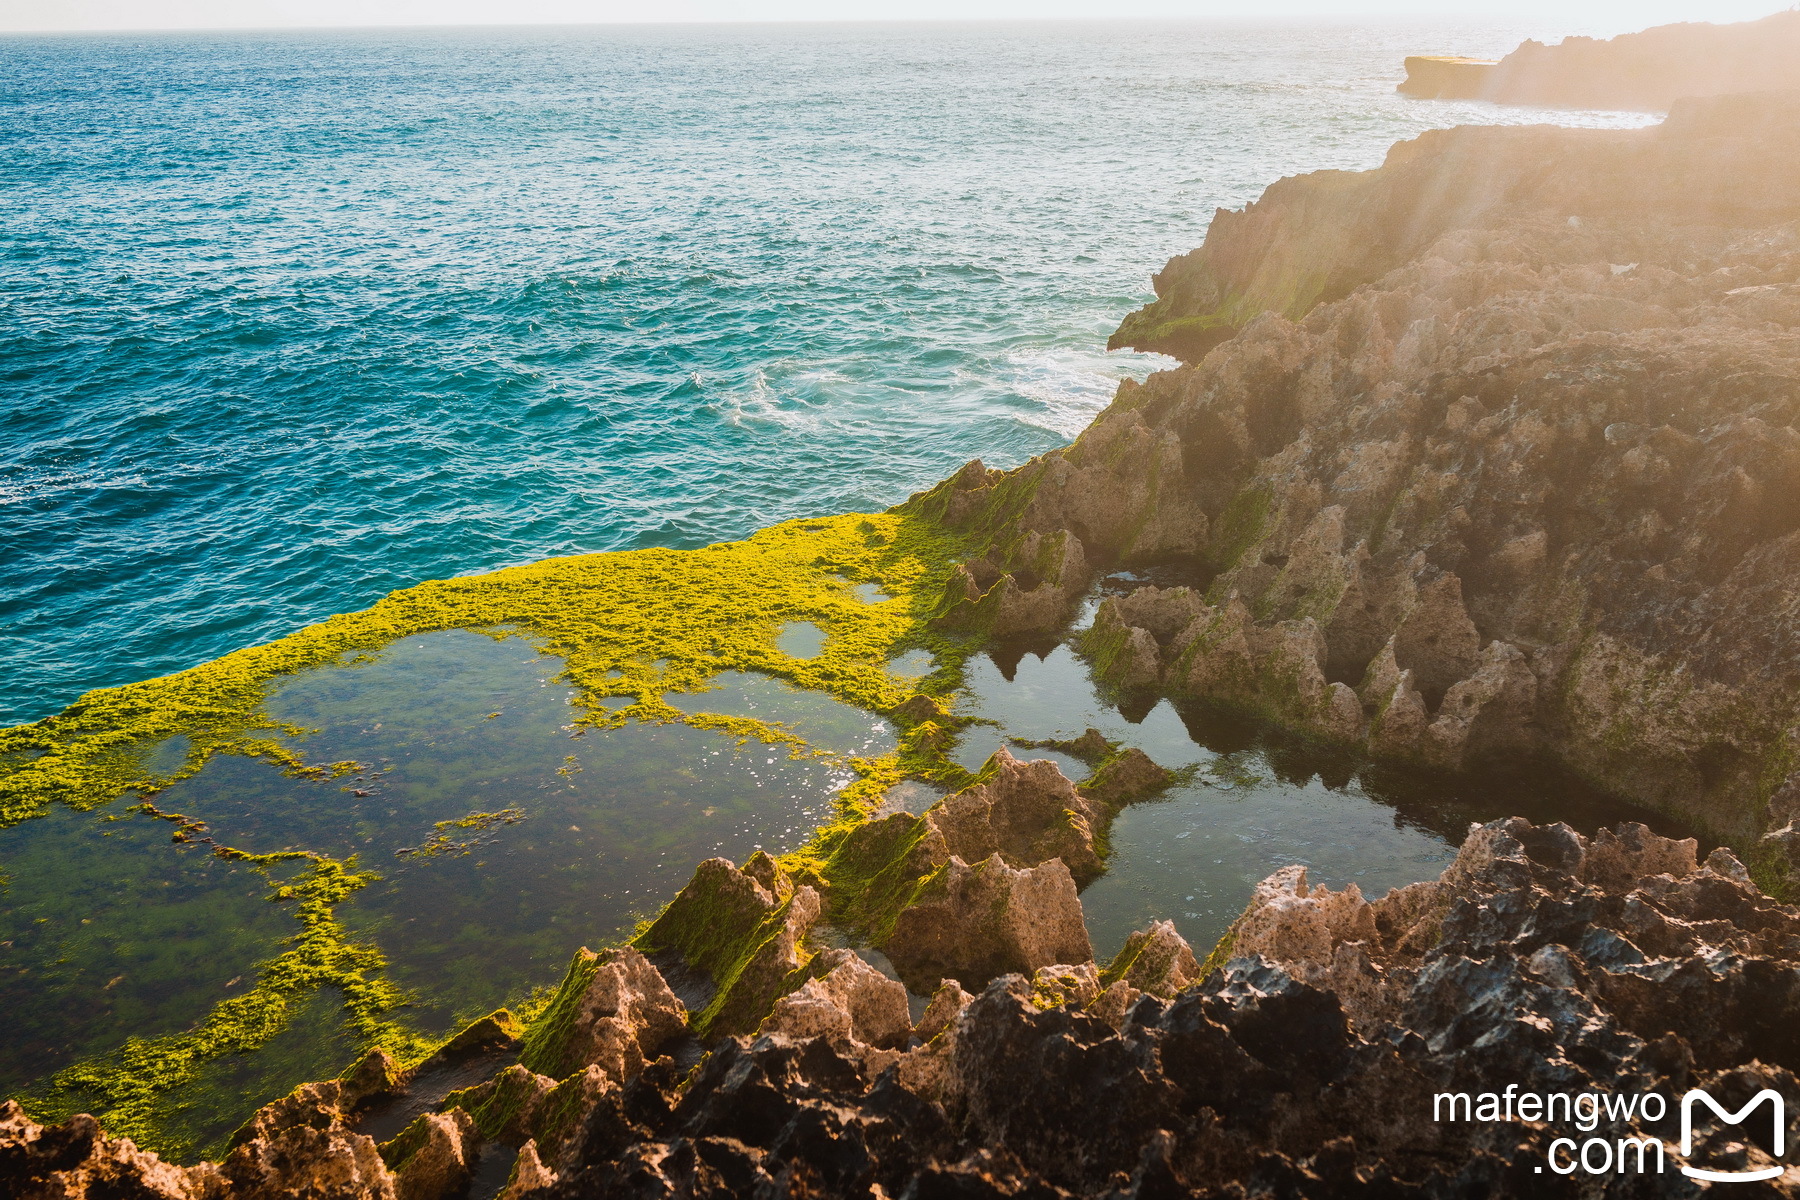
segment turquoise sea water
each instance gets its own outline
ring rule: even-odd
[[[1402,55],[1422,49],[1496,53],[1545,28],[1122,24],[511,29],[0,38],[0,722],[44,717],[88,688],[158,675],[372,602],[396,586],[574,551],[706,544],[797,514],[888,506],[975,456],[1006,466],[1068,441],[1105,402],[1119,376],[1152,370],[1161,360],[1102,352],[1105,337],[1168,255],[1197,245],[1214,206],[1241,204],[1286,172],[1375,165],[1393,140],[1455,121],[1529,121],[1545,114],[1394,96]],[[1637,124],[1639,117],[1561,113],[1561,121]]]

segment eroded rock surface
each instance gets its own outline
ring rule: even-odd
[[[1764,1086],[1800,1103],[1800,1042],[1787,1029],[1785,993],[1800,966],[1800,913],[1760,893],[1726,852],[1696,863],[1695,848],[1630,825],[1590,841],[1559,825],[1532,826],[1515,818],[1475,829],[1444,877],[1368,902],[1355,892],[1311,888],[1297,871],[1271,878],[1233,931],[1238,955],[1200,984],[1138,997],[1117,1025],[1092,1014],[1098,978],[1078,965],[998,979],[973,1000],[946,994],[933,1039],[877,1070],[832,1036],[735,1038],[717,1049],[684,1090],[650,1078],[623,1089],[597,1121],[583,1155],[545,1196],[1091,1196],[1095,1197],[1699,1195],[1677,1171],[1678,1117],[1602,1119],[1598,1134],[1662,1147],[1668,1170],[1565,1178],[1543,1169],[1551,1138],[1590,1136],[1562,1122],[1434,1120],[1435,1094],[1499,1092],[1679,1094],[1699,1085],[1737,1106]],[[1769,1164],[1767,1150],[1729,1126],[1701,1133],[1692,1161],[1738,1171]],[[1140,934],[1140,982],[1179,979],[1192,969],[1192,954],[1151,952],[1173,930]],[[1793,1194],[1786,1179],[1737,1187],[1743,1195]],[[941,1070],[908,1083],[908,1065],[930,1058]],[[1072,1003],[1044,1004],[1060,988]]]
[[[1185,562],[1194,587],[1147,588],[1105,601],[1080,645],[1104,678],[1124,689],[1231,702],[1306,733],[1451,769],[1491,758],[1555,758],[1612,792],[1684,815],[1742,846],[1800,816],[1800,784],[1788,767],[1800,738],[1800,656],[1792,582],[1800,565],[1800,100],[1760,102],[1753,121],[1732,98],[1678,107],[1663,127],[1640,131],[1467,127],[1397,145],[1382,170],[1286,179],[1243,213],[1221,213],[1192,262],[1172,264],[1160,304],[1235,312],[1230,338],[1190,365],[1129,383],[1077,442],[1010,473],[961,477],[914,501],[928,511],[958,507],[995,539],[997,561],[1024,531],[1073,533],[1093,563]],[[1750,864],[1774,882],[1761,860],[1787,857],[1779,838]]]

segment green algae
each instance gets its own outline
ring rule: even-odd
[[[53,802],[94,809],[130,791],[153,792],[195,773],[216,753],[262,757],[290,771],[320,773],[338,768],[308,764],[275,736],[302,737],[306,731],[271,720],[260,711],[272,679],[311,667],[349,662],[404,636],[452,627],[526,633],[567,662],[563,678],[575,686],[589,726],[615,725],[630,719],[678,721],[687,717],[663,698],[670,692],[697,692],[722,669],[768,673],[879,713],[899,704],[910,690],[882,668],[892,654],[923,647],[954,663],[968,649],[928,625],[966,540],[921,516],[889,513],[786,522],[741,541],[682,551],[650,549],[564,558],[401,589],[364,612],[339,615],[280,639],[159,679],[87,693],[62,713],[33,724],[0,730],[0,827],[40,814]],[[818,655],[796,660],[774,644],[781,629],[791,622],[810,622],[828,633]],[[154,748],[180,735],[191,743],[182,764],[170,772],[152,771],[145,761]],[[876,583],[891,599],[867,604],[852,588],[856,583]],[[600,698],[626,696],[632,704],[607,709]]]
[[[427,858],[443,855],[467,856],[481,842],[479,835],[498,825],[510,825],[526,819],[526,811],[516,806],[492,812],[473,812],[461,818],[435,822],[433,836],[415,848],[403,848],[398,854],[414,857]],[[458,831],[473,831],[477,836],[458,840]],[[570,773],[570,767],[559,768],[559,774]]]
[[[300,931],[288,940],[286,951],[259,966],[255,987],[220,1003],[191,1029],[158,1038],[131,1038],[117,1051],[61,1070],[23,1099],[37,1118],[61,1120],[78,1111],[91,1111],[113,1135],[129,1137],[170,1157],[218,1151],[223,1146],[198,1146],[168,1132],[168,1124],[209,1061],[257,1050],[285,1028],[301,1005],[326,988],[342,992],[345,1023],[363,1040],[417,1053],[423,1049],[416,1036],[387,1018],[406,998],[377,975],[384,961],[376,948],[348,940],[336,918],[336,907],[377,876],[356,870],[355,858],[341,861],[301,850],[257,854],[218,845],[213,855],[245,864],[268,880],[271,902],[292,902]],[[284,876],[276,869],[292,864],[300,869]]]
[[[298,778],[322,779],[359,769],[358,763],[309,764],[289,742],[310,732],[262,711],[275,679],[307,668],[373,662],[372,652],[402,637],[449,628],[470,628],[499,638],[521,632],[566,662],[561,678],[575,687],[581,728],[615,728],[628,721],[675,722],[789,748],[793,756],[815,753],[795,734],[767,721],[679,711],[666,696],[704,691],[709,678],[725,670],[758,671],[877,712],[892,710],[924,687],[940,693],[955,688],[972,640],[941,632],[931,622],[965,540],[916,514],[850,515],[780,525],[743,541],[690,551],[648,550],[562,559],[401,590],[364,612],[334,617],[289,636],[162,679],[89,693],[56,717],[0,732],[0,828],[40,815],[56,804],[91,811],[133,791],[148,797],[194,775],[221,753],[261,759]],[[343,994],[344,1024],[362,1046],[381,1044],[406,1062],[422,1059],[437,1041],[391,1019],[408,997],[382,975],[387,961],[376,947],[347,938],[335,908],[378,876],[344,860],[297,849],[261,855],[217,845],[213,852],[264,874],[274,901],[293,902],[300,929],[279,955],[261,965],[253,990],[225,1001],[180,1035],[129,1039],[121,1049],[63,1070],[26,1098],[35,1115],[52,1120],[87,1107],[112,1131],[174,1157],[217,1148],[163,1132],[210,1062],[256,1051],[286,1028],[298,1006],[327,988]],[[961,772],[941,757],[941,723],[923,722],[906,731],[898,754],[849,760],[857,780],[841,794],[837,826],[854,827],[892,784],[911,774],[933,779]],[[467,852],[452,831],[487,828],[509,810],[439,823],[423,854]],[[776,645],[780,631],[796,621],[811,624],[825,635],[816,655],[795,659]],[[212,841],[205,821],[159,810],[146,798],[140,811],[173,824],[175,842]],[[923,681],[888,674],[889,660],[918,649],[931,653],[939,669]]]

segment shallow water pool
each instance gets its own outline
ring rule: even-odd
[[[1086,665],[1066,642],[1027,649],[999,648],[971,664],[962,712],[998,723],[965,728],[954,757],[965,766],[977,765],[1008,739],[1072,738],[1090,726],[1116,742],[1139,748],[1165,768],[1195,767],[1194,778],[1151,800],[1126,807],[1113,822],[1108,870],[1081,894],[1089,932],[1100,962],[1114,955],[1131,932],[1166,917],[1203,956],[1242,911],[1254,884],[1286,864],[1305,864],[1310,881],[1338,888],[1354,883],[1368,896],[1439,875],[1472,823],[1513,815],[1567,822],[1585,833],[1624,820],[1640,820],[1669,836],[1693,835],[1668,817],[1607,797],[1559,771],[1537,768],[1454,775],[1384,766],[1286,734],[1270,725],[1202,705],[1180,712],[1170,701],[1108,696],[1091,681]],[[1020,758],[1050,757],[1071,778],[1080,779],[1088,768],[1064,753],[1012,747]]]

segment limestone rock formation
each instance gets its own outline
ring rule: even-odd
[[[947,976],[977,987],[998,973],[1087,960],[1090,955],[1075,890],[1103,869],[1095,840],[1124,804],[1156,792],[1175,777],[1137,750],[1122,750],[1091,730],[1081,740],[1053,745],[1073,748],[1097,764],[1094,774],[1078,788],[1050,760],[1021,761],[1003,747],[985,764],[976,783],[942,800],[918,817],[898,812],[848,831],[834,849],[828,874],[842,882],[834,896],[834,916],[889,956],[903,977],[923,992]]]
[[[743,1032],[755,1028],[776,998],[802,981],[797,975],[811,957],[804,940],[823,910],[821,896],[811,885],[795,885],[771,857],[759,851],[741,870],[725,858],[703,861],[692,880],[637,942],[648,951],[678,953],[689,966],[709,973],[717,989],[712,1003],[693,1020],[701,1032]]]
[[[1192,364],[1129,383],[1077,443],[981,484],[993,497],[974,528],[1005,544],[1022,530],[1074,532],[1095,564],[1183,561],[1195,587],[1143,589],[1104,601],[1080,649],[1113,684],[1236,704],[1310,734],[1445,768],[1496,758],[1553,758],[1612,792],[1677,813],[1745,847],[1800,813],[1777,811],[1800,732],[1800,646],[1791,638],[1800,538],[1800,101],[1746,125],[1726,99],[1679,105],[1664,126],[1640,131],[1475,128],[1441,132],[1396,147],[1382,170],[1286,179],[1243,213],[1220,215],[1197,255],[1170,265],[1159,315],[1230,310],[1234,335]],[[1778,838],[1751,857],[1761,879],[1796,875]],[[1170,443],[1157,473],[1114,446]]]
[[[447,1112],[424,1114],[397,1137],[381,1147],[382,1156],[394,1172],[394,1200],[440,1200],[458,1195],[466,1188],[478,1159],[479,1143],[474,1120],[460,1107]]]
[[[904,1046],[912,1030],[904,985],[883,975],[850,949],[824,951],[819,957],[822,973],[778,1001],[760,1027],[758,1033],[781,1033],[793,1037],[827,1036],[888,1049]]]
[[[987,780],[945,798],[923,816],[934,837],[928,852],[937,863],[954,856],[973,863],[997,854],[1012,866],[1033,866],[1058,857],[1080,883],[1099,875],[1102,866],[1094,846],[1095,828],[1112,817],[1084,795],[1047,758],[1022,763],[1002,746],[989,763],[992,773]]]
[[[558,1079],[587,1064],[594,1064],[619,1080],[639,1071],[666,1042],[687,1032],[687,1011],[656,969],[633,947],[595,953],[582,950],[570,969],[570,978],[585,977],[587,982],[577,998],[566,993],[557,1000],[568,1008],[555,1011],[526,1048],[522,1062],[532,1070]]]
[[[213,1163],[190,1168],[163,1162],[157,1155],[139,1150],[130,1139],[107,1137],[90,1115],[78,1115],[59,1126],[44,1127],[32,1121],[15,1100],[0,1101],[0,1194],[15,1200],[81,1200],[86,1197],[128,1197],[134,1200],[203,1200],[224,1194],[228,1186]]]
[[[1668,244],[1667,231],[1689,228],[1764,228],[1800,217],[1800,159],[1794,154],[1800,93],[1764,93],[1678,101],[1662,125],[1642,130],[1584,130],[1536,127],[1469,126],[1432,131],[1392,147],[1381,170],[1323,171],[1282,179],[1242,211],[1219,210],[1200,249],[1172,260],[1154,280],[1158,299],[1123,322],[1110,344],[1169,353],[1192,362],[1269,312],[1295,321],[1406,264],[1431,257],[1432,244],[1456,229],[1496,231],[1524,222],[1619,223],[1664,232],[1665,254],[1656,266],[1684,275],[1679,233]],[[1162,424],[1115,421],[1085,433],[1094,454],[1064,455],[1058,473],[1093,461],[1125,438],[1148,447],[1175,432],[1166,461],[1190,473],[1208,460],[1191,434]],[[1094,503],[1094,517],[1110,530],[1129,522],[1146,473],[1136,460]],[[1091,557],[1099,548],[1080,522],[1060,522],[1082,540]],[[994,478],[983,483],[990,495],[1006,494],[1011,485]],[[1157,534],[1157,543],[1188,541],[1179,534]],[[1465,285],[1462,294],[1473,300],[1483,292]],[[1614,257],[1620,266],[1640,260]]]
[[[1800,1101],[1800,1046],[1786,1029],[1784,1000],[1766,1003],[1800,968],[1800,912],[1762,896],[1725,852],[1698,864],[1693,842],[1666,841],[1634,825],[1588,840],[1559,825],[1533,826],[1516,819],[1475,828],[1443,878],[1367,902],[1353,892],[1311,888],[1293,871],[1262,887],[1233,936],[1287,958],[1247,952],[1167,998],[1144,994],[1116,1026],[1048,995],[1062,987],[1077,1001],[1099,982],[1078,966],[998,979],[978,996],[944,1003],[952,1045],[929,1089],[909,1085],[904,1064],[875,1071],[825,1037],[766,1036],[725,1041],[679,1092],[654,1079],[631,1085],[612,1102],[612,1118],[546,1197],[877,1195],[1334,1198],[1353,1195],[1542,1197],[1565,1185],[1545,1167],[1553,1138],[1589,1136],[1574,1121],[1434,1118],[1435,1095],[1515,1090],[1534,1094],[1673,1095],[1700,1086],[1738,1106],[1763,1086]],[[1585,1196],[1697,1195],[1676,1164],[1743,1171],[1772,1164],[1767,1147],[1729,1125],[1700,1129],[1691,1159],[1680,1159],[1678,1106],[1604,1117],[1604,1139],[1633,1138],[1645,1146],[1648,1170],[1581,1178]],[[1785,1178],[1766,1185],[1765,1196],[1794,1194]],[[1167,936],[1150,929],[1140,951]]]

